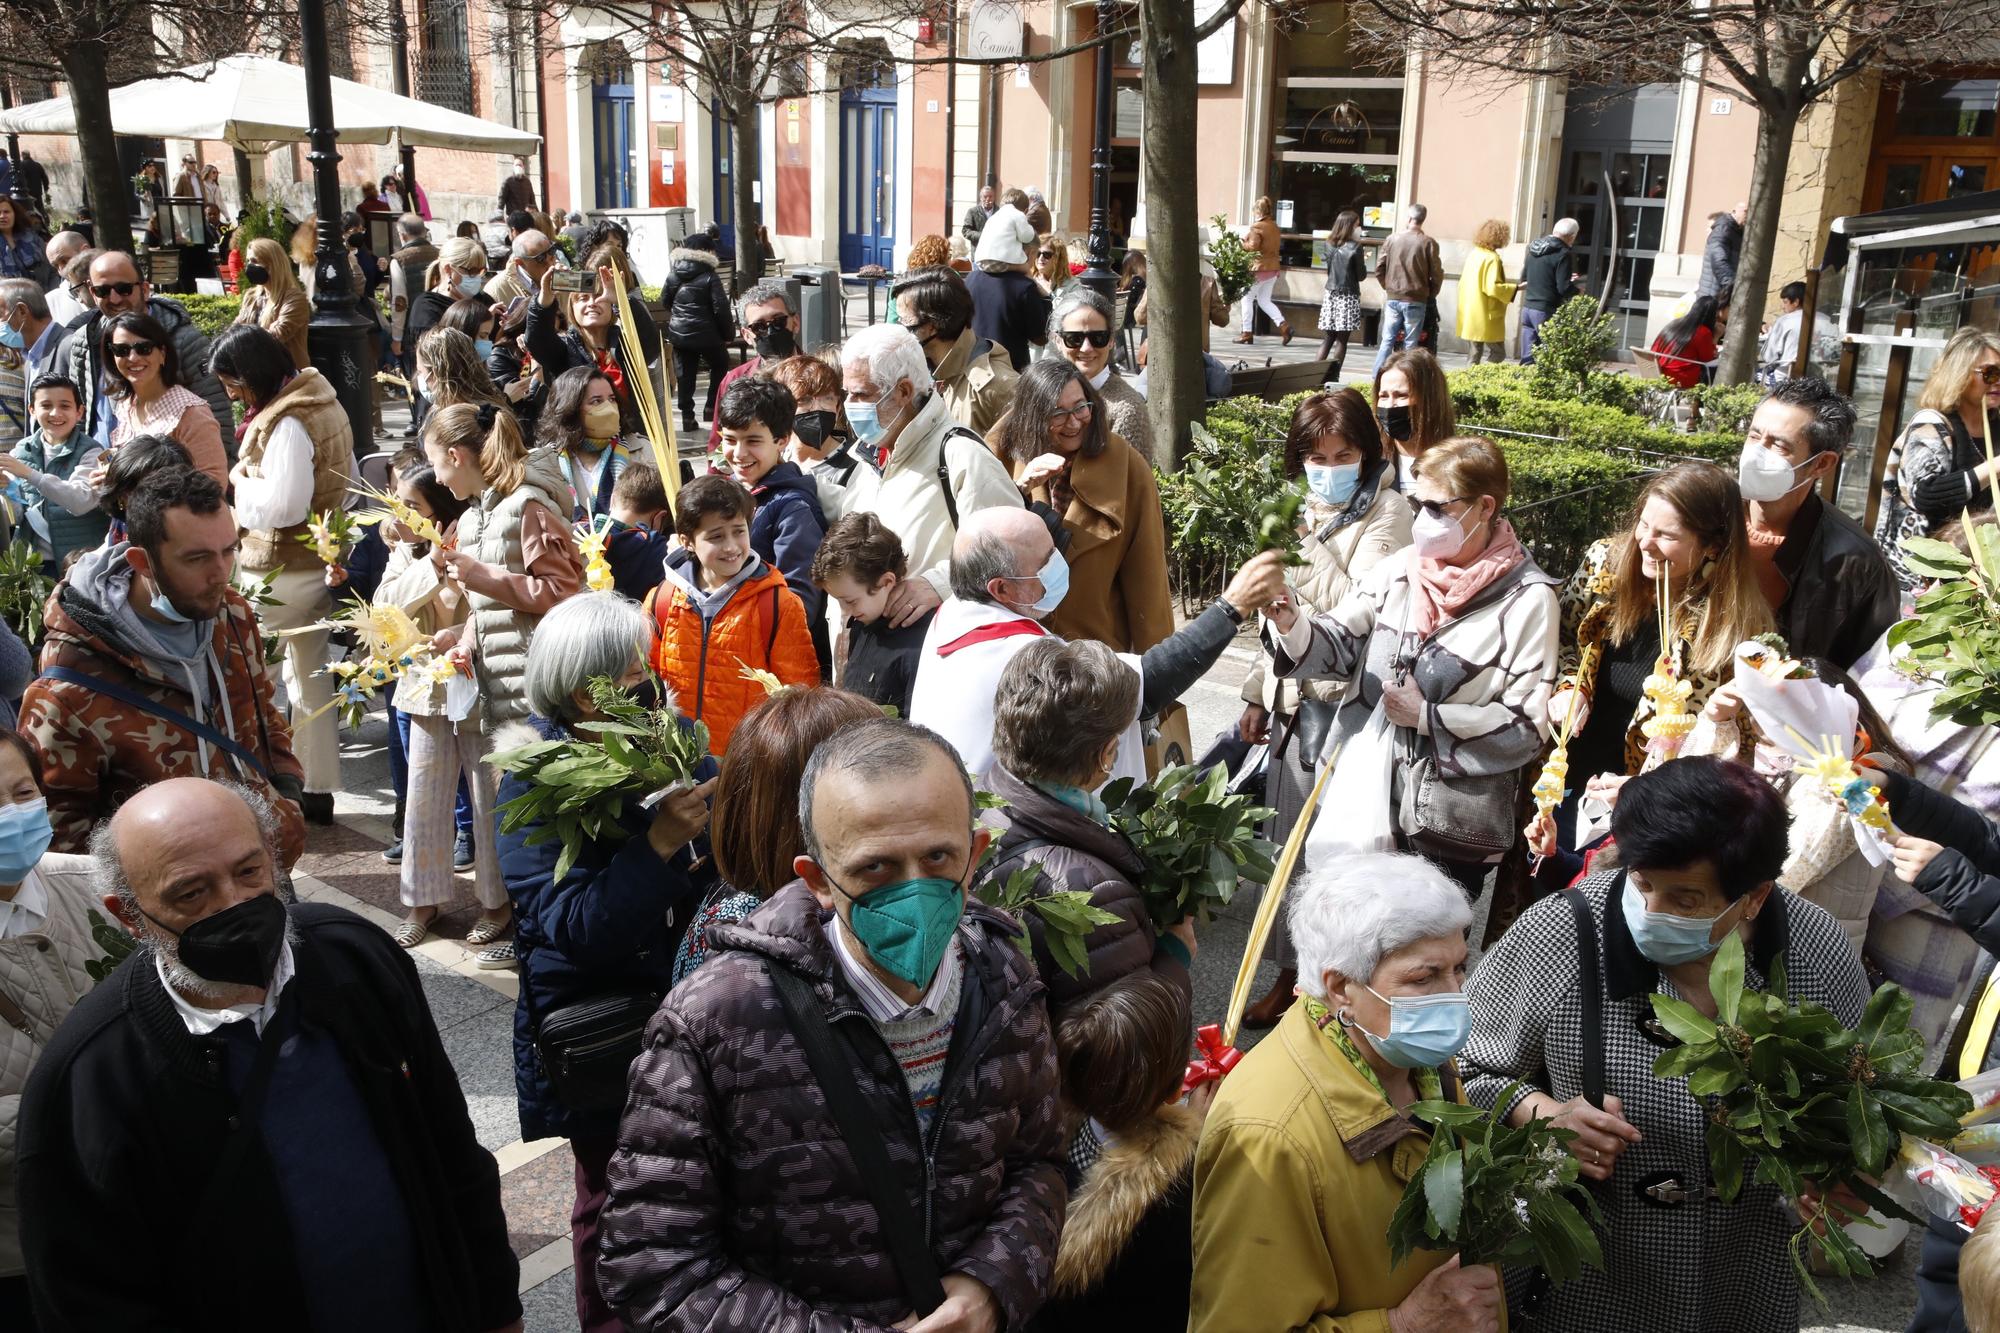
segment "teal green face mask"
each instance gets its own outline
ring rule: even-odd
[[[949,947],[964,904],[962,884],[946,878],[920,878],[882,885],[857,898],[827,877],[852,904],[847,927],[879,966],[919,989],[930,985]]]

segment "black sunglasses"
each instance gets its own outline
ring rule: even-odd
[[[160,344],[150,341],[114,342],[109,345],[110,354],[114,360],[122,360],[147,357],[159,350]]]
[[[1453,497],[1443,501],[1411,499],[1410,503],[1420,513],[1435,518],[1449,518],[1448,510],[1451,505],[1467,501],[1470,497]]]
[[[92,285],[91,290],[98,299],[103,299],[115,294],[121,297],[129,296],[140,284],[135,282],[117,282],[111,283]]]
[[[1061,331],[1059,335],[1064,345],[1071,350],[1078,350],[1087,344],[1091,347],[1101,349],[1108,346],[1111,336],[1110,330],[1092,330],[1088,331]]]
[[[1038,258],[1044,260],[1052,260],[1055,256],[1055,252],[1051,250],[1040,250],[1038,253]]]
[[[765,337],[787,326],[789,317],[775,317],[744,326],[753,337]]]

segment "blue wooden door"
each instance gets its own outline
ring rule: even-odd
[[[594,169],[597,207],[609,209],[635,208],[635,166],[634,119],[635,93],[629,60],[600,62],[593,78]]]
[[[895,178],[897,118],[894,83],[887,87],[851,88],[843,90],[841,105],[841,212],[839,246],[840,268],[848,273],[871,263],[890,270],[894,267],[896,182]]]

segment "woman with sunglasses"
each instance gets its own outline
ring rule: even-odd
[[[1987,414],[2000,418],[2000,336],[1969,326],[1957,332],[1947,344],[1924,387],[1918,409],[1891,450],[1885,473],[1883,510],[1876,533],[1905,589],[1913,593],[1922,581],[1902,564],[1901,542],[1905,537],[1926,535],[1967,511],[1982,515],[1992,509],[1991,484],[1996,467],[1987,461]]]
[[[1050,345],[1085,377],[1096,392],[1106,414],[1110,431],[1130,444],[1150,464],[1153,459],[1152,436],[1144,397],[1112,368],[1113,306],[1101,294],[1079,284],[1074,284],[1054,302],[1050,323]]]
[[[1067,244],[1052,232],[1039,235],[1037,248],[1030,253],[1030,275],[1045,294],[1054,298],[1075,282],[1070,265]]]
[[[1547,707],[1560,653],[1556,580],[1538,568],[1501,514],[1509,494],[1508,468],[1499,448],[1486,439],[1462,436],[1435,445],[1418,460],[1408,497],[1415,511],[1411,545],[1402,556],[1381,561],[1330,611],[1302,614],[1288,595],[1266,611],[1265,639],[1278,677],[1350,683],[1320,755],[1336,764],[1319,806],[1321,825],[1306,842],[1308,859],[1355,850],[1380,850],[1383,842],[1430,857],[1476,901],[1488,868],[1515,842],[1515,797],[1548,734]]]
[[[195,467],[228,487],[228,463],[221,427],[213,408],[184,384],[179,355],[167,330],[151,314],[127,313],[102,322],[102,356],[115,415],[109,444],[112,455],[137,436],[167,435],[185,447]]]
[[[1136,451],[1108,428],[1100,397],[1080,370],[1065,359],[1037,361],[1020,375],[1012,406],[988,438],[1011,468],[1024,496],[1060,516],[1069,541],[1064,555],[1070,574],[1070,590],[1043,622],[1050,631],[1069,639],[1099,639],[1119,652],[1144,653],[1175,630],[1167,578],[1164,526],[1153,469]]]

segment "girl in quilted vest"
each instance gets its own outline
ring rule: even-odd
[[[440,573],[466,595],[472,613],[464,633],[445,628],[433,639],[477,679],[479,697],[472,714],[452,725],[450,718],[413,727],[409,756],[411,804],[406,813],[406,846],[419,836],[421,821],[435,816],[444,846],[450,846],[452,773],[460,765],[471,775],[475,827],[490,828],[496,780],[483,758],[485,736],[529,715],[524,678],[528,641],[541,617],[583,586],[583,569],[569,526],[562,473],[544,451],[529,455],[510,410],[457,404],[433,410],[424,426],[424,451],[439,481],[456,497],[473,502],[459,520],[453,544],[432,553]],[[508,926],[511,913],[499,877],[480,876],[475,884],[484,911],[467,936],[468,946],[491,944]],[[511,940],[482,952],[481,966],[506,967],[514,961]],[[439,794],[427,806],[419,794],[432,790]],[[406,849],[405,886],[411,883]]]
[[[331,823],[334,793],[340,786],[338,719],[329,708],[333,684],[323,672],[328,652],[328,632],[308,629],[332,612],[332,597],[323,566],[308,539],[307,524],[314,515],[346,508],[353,464],[353,441],[349,419],[330,382],[314,367],[298,368],[282,342],[266,328],[252,324],[232,326],[215,341],[210,366],[230,398],[243,406],[237,461],[230,474],[242,542],[236,565],[239,588],[247,589],[267,579],[273,603],[259,607],[259,619],[267,633],[286,632],[284,675],[296,753],[305,771],[303,810],[314,822]]]
[[[752,669],[774,674],[783,685],[805,687],[818,684],[819,672],[802,604],[781,573],[759,558],[749,539],[755,504],[748,490],[733,478],[711,474],[694,480],[681,489],[674,516],[681,546],[668,557],[664,582],[650,595],[647,606],[655,627],[650,659],[657,674],[671,686],[683,712],[708,726],[711,752],[721,757],[737,722],[767,691],[746,673]]]

